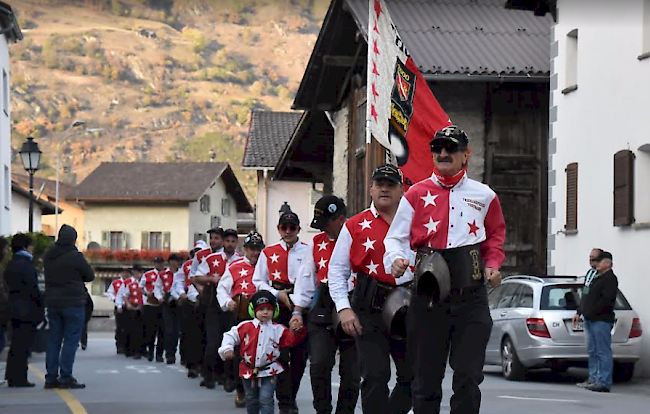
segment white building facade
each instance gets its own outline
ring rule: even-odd
[[[22,34],[11,7],[0,1],[0,30],[3,34],[0,38],[0,159],[0,235],[6,235],[12,232],[12,219],[11,158],[10,85],[9,52],[9,45],[22,39]]]
[[[588,255],[591,248],[598,247],[611,252],[614,258],[614,271],[618,278],[620,288],[645,325],[642,360],[636,365],[636,375],[650,376],[650,281],[646,259],[650,246],[650,117],[646,114],[650,103],[650,0],[627,0],[623,2],[587,2],[576,0],[557,0],[557,21],[552,31],[551,60],[551,89],[549,143],[549,176],[548,273],[558,275],[584,275],[588,269]]]

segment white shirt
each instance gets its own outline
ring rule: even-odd
[[[196,302],[199,294],[197,290],[194,285],[190,285],[186,292],[185,288],[186,284],[184,271],[181,267],[174,275],[172,286],[170,293],[172,298],[178,300],[182,294],[186,294],[188,298],[191,302]]]
[[[230,269],[230,262],[226,271],[218,283],[216,293],[218,302],[222,309],[222,310],[227,311],[229,302],[233,300],[231,295],[234,282]],[[251,264],[248,258],[242,257],[238,260],[245,260],[249,265]],[[234,263],[236,259],[231,262]]]
[[[312,252],[311,248],[306,244],[298,240],[288,252],[287,269],[289,281],[294,285],[302,270],[303,263],[306,263]],[[266,256],[263,251],[259,257],[255,270],[253,278],[253,282],[257,290],[267,290],[271,292],[277,297],[279,291],[273,288],[269,282],[269,270]],[[294,289],[294,294],[289,295],[291,300],[296,304],[296,295]],[[278,243],[287,251],[287,244],[282,240]]]
[[[133,277],[129,277],[131,278],[124,279],[124,282],[120,288],[116,295],[115,302],[115,306],[118,308],[123,308],[126,302],[129,293],[129,289],[127,288],[127,284],[136,281]]]

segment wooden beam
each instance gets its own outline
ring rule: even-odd
[[[351,67],[356,64],[357,56],[325,55],[323,57],[323,63],[328,66],[343,67]]]

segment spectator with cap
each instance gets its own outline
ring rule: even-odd
[[[45,297],[48,310],[49,334],[46,356],[46,364],[47,374],[45,380],[45,388],[85,388],[84,384],[78,382],[73,376],[73,365],[85,322],[85,309],[87,301],[87,293],[85,284],[94,280],[95,276],[92,268],[81,253],[76,249],[77,231],[72,227],[64,224],[59,231],[58,238],[54,245],[45,253],[44,260],[45,288]]]
[[[595,258],[597,275],[590,283],[588,292],[582,298],[576,314],[573,319],[574,325],[583,316],[585,329],[587,333],[587,342],[589,357],[589,369],[592,373],[592,366],[596,365],[595,378],[589,378],[586,384],[577,384],[589,390],[597,392],[610,392],[613,380],[613,359],[611,343],[611,333],[615,320],[614,308],[618,291],[618,280],[613,271],[613,255],[609,252],[603,251]]]
[[[296,213],[289,211],[281,214],[277,227],[281,240],[264,248],[257,263],[253,278],[253,282],[258,290],[268,290],[277,298],[280,305],[280,313],[278,322],[290,328],[299,326],[302,312],[294,308],[293,291],[294,285],[302,270],[302,264],[306,263],[311,253],[309,246],[299,240],[300,221]],[[277,393],[280,414],[290,414],[297,413],[296,397],[306,365],[308,345],[306,341],[297,347],[282,351],[281,360],[287,370],[278,376]]]

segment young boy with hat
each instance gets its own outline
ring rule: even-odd
[[[239,370],[239,374],[243,381],[245,390],[247,414],[274,414],[274,396],[277,375],[285,370],[279,361],[280,349],[294,347],[303,341],[306,336],[305,328],[295,331],[290,329],[281,324],[273,323],[272,319],[278,310],[276,297],[270,291],[258,291],[251,299],[249,307],[256,317],[252,320],[242,322],[224,334],[222,344],[218,351],[219,355],[225,360],[234,358],[234,349],[238,344],[241,360]]]

